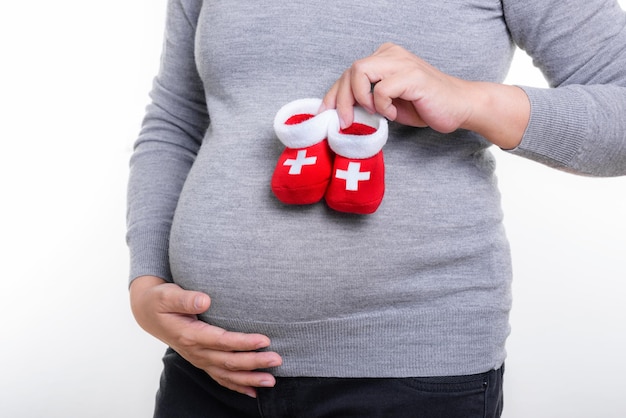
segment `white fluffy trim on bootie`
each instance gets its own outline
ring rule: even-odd
[[[287,147],[295,149],[299,149],[309,147],[327,138],[329,124],[334,120],[338,119],[335,109],[327,110],[318,114],[319,109],[322,103],[322,99],[312,98],[305,98],[296,100],[288,103],[279,109],[274,118],[274,130],[279,140]],[[302,122],[294,124],[286,124],[285,122],[293,116],[299,114],[307,114],[315,116]]]
[[[375,155],[380,151],[386,143],[388,136],[388,124],[385,118],[377,114],[369,114],[366,110],[361,107],[354,107],[354,122],[364,124],[377,130],[371,134],[365,135],[356,135],[341,133],[338,116],[332,119],[328,127],[328,142],[330,147],[336,154],[353,159],[364,159],[369,158]]]

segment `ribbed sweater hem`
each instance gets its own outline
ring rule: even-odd
[[[284,360],[282,366],[269,370],[277,376],[356,377],[419,377],[475,374],[498,368],[502,365],[506,356],[505,341],[509,333],[508,309],[480,308],[459,308],[390,310],[347,317],[311,321],[289,322],[259,322],[236,319],[208,317],[202,319],[212,324],[233,331],[264,334],[270,337],[272,343],[269,349],[280,354]]]

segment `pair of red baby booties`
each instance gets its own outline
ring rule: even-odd
[[[385,189],[385,169],[382,149],[387,140],[388,132],[387,120],[379,115],[373,115],[358,106],[354,110],[354,122],[349,128],[341,129],[337,112],[333,109],[318,113],[321,105],[321,99],[298,99],[285,105],[277,113],[274,120],[274,130],[278,138],[286,147],[279,158],[271,182],[271,190],[282,203],[298,205],[314,204],[324,199],[329,207],[337,211],[358,214],[370,214],[376,211],[382,201]]]

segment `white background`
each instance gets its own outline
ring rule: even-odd
[[[18,417],[149,417],[157,384],[164,346],[138,328],[128,308],[127,279],[128,258],[124,241],[125,187],[131,145],[137,134],[160,52],[165,0],[88,2],[84,0],[3,2],[0,9],[0,223],[0,417]],[[506,221],[514,258],[514,305],[505,384],[505,418],[623,418],[626,414],[626,357],[625,249],[626,245],[626,178],[593,179],[564,174],[496,150]],[[539,86],[546,85],[524,54],[518,54],[508,82]]]

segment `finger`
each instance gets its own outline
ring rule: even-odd
[[[422,118],[416,110],[412,103],[401,99],[394,99],[393,103],[396,109],[396,113],[397,115],[395,121],[404,125],[412,126],[417,127],[427,127],[428,125]]]
[[[350,80],[351,76],[351,69],[349,69],[344,72],[337,85],[336,106],[338,116],[340,124],[340,128],[344,129],[350,126],[353,122],[354,116],[354,112],[353,108],[355,103]]]
[[[320,113],[326,110],[331,109],[336,109],[336,98],[339,85],[339,79],[333,85],[326,94],[322,100],[322,103],[318,111]]]
[[[261,334],[251,333],[231,332],[218,327],[213,326],[201,321],[197,321],[192,325],[197,329],[189,329],[190,335],[189,340],[193,340],[193,343],[203,347],[215,350],[231,352],[240,352],[253,351],[269,347],[270,343],[270,339],[266,336]]]
[[[354,63],[352,67],[350,80],[352,93],[356,102],[372,114],[376,112],[374,98],[372,94],[375,84],[381,81],[382,77],[377,74],[376,68],[377,58],[367,58],[369,59],[360,60]]]
[[[394,99],[398,97],[402,93],[395,89],[396,85],[393,84],[393,78],[386,79],[376,84],[373,89],[372,95],[375,111],[381,115],[392,121],[396,120],[397,116],[397,109],[394,104]]]
[[[206,350],[207,357],[205,360],[208,366],[216,367],[233,372],[240,371],[252,371],[260,369],[264,369],[281,366],[282,362],[282,358],[276,353],[272,352],[224,352],[212,350]]]
[[[210,376],[224,386],[231,388],[232,386],[247,387],[273,387],[276,382],[274,376],[269,373],[253,371],[237,371],[233,372],[228,370],[215,367],[211,367],[205,370]]]
[[[224,384],[218,381],[219,384],[231,390],[248,396],[252,398],[257,398],[257,392],[255,388],[253,387],[236,385],[232,384],[230,385]]]
[[[159,287],[158,292],[160,311],[163,312],[195,315],[205,312],[210,307],[210,296],[201,292],[185,290],[178,286],[173,284],[166,284]]]
[[[415,103],[417,100],[413,101],[404,99],[403,96],[405,91],[403,87],[395,90],[389,88],[391,80],[385,80],[385,82],[378,83],[375,87],[373,94],[376,105],[376,111],[391,121],[396,121],[404,125],[419,127],[424,127],[428,126],[416,108]]]
[[[421,71],[414,70],[410,72],[399,72],[392,75],[377,83],[373,91],[373,97],[376,111],[382,115],[392,120],[396,119],[398,110],[395,105],[400,100],[415,104],[424,99],[427,94],[428,86],[432,84],[432,80]]]
[[[247,395],[252,397],[256,397],[256,388],[263,387],[274,387],[276,383],[275,377],[268,373],[262,372],[231,372],[223,369],[215,368],[209,368],[211,369],[205,370],[211,377],[221,385],[230,389]]]

